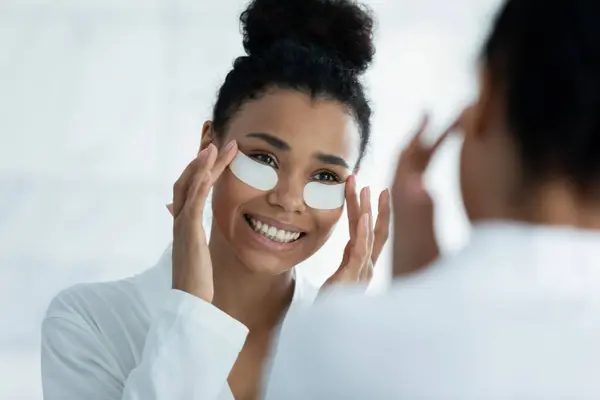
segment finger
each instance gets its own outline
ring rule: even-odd
[[[353,242],[355,240],[356,234],[355,234],[358,221],[360,217],[360,208],[357,190],[356,187],[356,177],[353,175],[348,178],[346,185],[346,199],[348,222],[349,224],[350,242]]]
[[[431,146],[424,146],[422,139],[418,139],[418,145],[414,143],[411,151],[408,155],[410,164],[412,169],[417,172],[424,172],[429,165],[434,155],[441,145],[450,135],[460,123],[460,116],[449,125]]]
[[[344,249],[343,254],[342,260],[340,265],[344,266],[345,265],[348,263],[350,254],[350,249],[351,251],[352,246],[350,241],[349,240]]]
[[[418,151],[423,148],[422,137],[424,133],[429,125],[429,115],[426,113],[424,113],[414,134],[412,138],[406,148],[405,152],[411,152]]]
[[[195,159],[188,164],[179,178],[175,183],[173,187],[173,198],[172,213],[175,218],[181,212],[186,200],[188,191],[198,167],[204,160],[207,154],[207,149],[203,149]]]
[[[188,190],[186,205],[189,205],[189,210],[194,218],[199,217],[202,215],[206,198],[212,184],[212,176],[211,172],[217,157],[217,148],[211,143],[207,148],[207,153],[204,158],[204,162],[199,166],[193,179],[193,181]]]
[[[373,229],[372,204],[371,203],[371,191],[369,186],[367,186],[364,194],[364,198],[361,202],[361,209],[362,213],[366,213],[368,216],[367,239],[367,245],[370,252],[373,244],[373,236],[374,238]]]
[[[203,169],[196,177],[190,189],[190,194],[184,208],[188,208],[189,214],[192,219],[201,219],[202,218],[207,196],[212,185],[212,176],[210,171]]]
[[[413,164],[419,165],[418,171],[421,172],[425,171],[436,152],[450,135],[454,131],[460,126],[462,118],[462,112],[442,133],[431,146],[427,147],[422,147],[420,154],[414,156],[418,160]]]
[[[380,194],[378,204],[378,215],[374,230],[374,241],[371,256],[372,263],[375,265],[381,253],[383,248],[389,237],[389,233],[391,217],[391,206],[389,190],[386,189]]]
[[[349,240],[345,247],[343,253],[343,257],[339,267],[336,270],[330,277],[326,282],[327,283],[332,283],[336,281],[343,273],[345,271],[349,261],[352,247],[350,242]]]
[[[203,166],[202,167],[203,170],[208,171],[210,172],[214,166],[218,156],[218,150],[215,145],[211,143],[207,148],[207,153],[205,161]]]
[[[366,214],[369,218],[371,217],[370,212],[371,205],[370,202],[370,187],[367,186],[362,189],[360,193],[360,214],[361,216]],[[367,224],[367,233],[366,231],[367,239],[367,246],[369,246],[372,242],[371,238],[372,228],[371,229],[372,224],[370,219]],[[358,225],[356,229],[360,228]]]
[[[235,140],[228,143],[221,153],[217,158],[212,168],[211,175],[212,173],[212,181],[215,182],[223,172],[227,166],[231,163],[237,154],[238,146]]]
[[[394,181],[398,182],[406,172],[420,167],[418,166],[424,163],[418,161],[423,158],[422,153],[423,155],[424,147],[422,141],[422,137],[428,126],[429,122],[429,115],[424,113],[419,124],[408,144],[404,148],[399,155],[394,175]]]
[[[368,230],[369,218],[368,214],[362,214],[359,220],[356,240],[354,244],[349,258],[349,262],[347,268],[347,272],[357,279],[360,278],[362,269],[369,255],[368,248]]]
[[[440,146],[447,138],[452,132],[458,128],[460,124],[462,119],[463,113],[461,113],[446,129],[434,143],[429,149],[429,152],[432,156]]]
[[[367,258],[366,262],[361,271],[360,281],[363,282],[369,282],[371,279],[373,275],[373,270],[374,270],[372,262],[370,262]]]

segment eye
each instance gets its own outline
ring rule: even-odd
[[[249,157],[258,161],[263,164],[271,166],[275,168],[277,168],[277,164],[274,157],[268,154],[262,153],[258,153],[254,154],[250,154]]]
[[[330,184],[340,183],[341,179],[335,173],[327,171],[323,171],[316,173],[313,177],[314,180],[327,183]]]

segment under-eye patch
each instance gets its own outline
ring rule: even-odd
[[[333,210],[342,207],[345,201],[345,183],[333,184],[325,184],[318,182],[310,182],[305,185],[303,196],[305,203],[312,208],[324,210]]]
[[[239,151],[229,166],[233,174],[241,181],[258,190],[265,191],[272,190],[277,185],[278,179],[277,171],[270,166],[261,163],[253,159]],[[328,210],[336,209],[342,207],[345,200],[345,183],[335,184],[331,185],[318,182],[308,182],[305,187],[303,193],[304,202],[310,207],[315,209]]]
[[[274,189],[278,181],[277,172],[270,166],[261,163],[253,159],[238,151],[237,155],[230,164],[229,167],[232,172],[239,180],[256,189],[263,191],[268,191]]]

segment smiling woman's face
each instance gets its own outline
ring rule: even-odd
[[[236,139],[240,151],[254,160],[267,165],[276,170],[278,178],[277,185],[271,191],[261,191],[241,182],[228,168],[214,185],[212,203],[216,233],[227,242],[240,261],[253,271],[277,274],[284,272],[311,256],[324,244],[331,234],[342,213],[342,208],[331,210],[319,210],[308,207],[303,198],[304,186],[311,181],[332,184],[343,182],[348,178],[359,157],[360,137],[356,122],[340,103],[329,100],[314,100],[300,92],[285,90],[275,90],[257,99],[247,103],[234,115],[224,138],[220,138],[224,144]],[[267,236],[266,231],[273,237],[274,228],[278,229],[279,238],[275,240]]]

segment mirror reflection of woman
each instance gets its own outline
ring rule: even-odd
[[[387,190],[380,195],[377,221],[373,220],[368,186],[358,193],[355,177],[369,141],[371,110],[360,79],[375,55],[372,40],[373,17],[367,9],[349,0],[300,0],[296,1],[254,0],[241,15],[246,55],[236,59],[219,92],[211,120],[203,125],[200,151],[175,184],[173,203],[168,207],[173,216],[173,242],[155,267],[135,277],[115,282],[77,285],[62,292],[52,301],[43,325],[42,364],[44,399],[256,399],[261,380],[263,360],[275,336],[285,331],[284,314],[313,301],[320,289],[313,287],[293,268],[319,250],[330,236],[346,207],[350,239],[340,259],[340,266],[326,284],[368,282],[387,237],[390,214]],[[213,218],[209,242],[201,220],[211,192]]]

